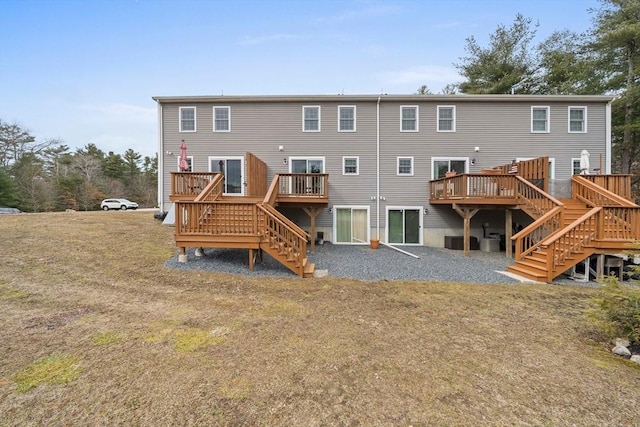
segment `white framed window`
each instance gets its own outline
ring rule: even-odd
[[[370,240],[370,226],[369,222],[370,216],[369,206],[333,205],[333,244],[368,244]]]
[[[418,114],[419,116],[418,106],[400,106],[400,132],[418,132]]]
[[[231,127],[230,106],[214,106],[213,109],[213,121],[214,119],[213,128],[214,132],[231,132]]]
[[[338,132],[356,132],[356,106],[338,106]]]
[[[196,132],[197,129],[196,124],[196,106],[188,107],[179,107],[179,132]]]
[[[244,157],[239,156],[217,157],[210,156],[208,159],[209,163],[209,172],[217,172],[222,173],[224,177],[223,182],[223,194],[230,195],[244,195]]]
[[[437,132],[456,132],[456,106],[437,106]]]
[[[187,160],[188,167],[186,171],[183,172],[193,172],[193,166],[192,168],[193,162],[193,156],[187,156],[186,160]],[[177,160],[176,169],[178,172],[182,172],[180,169],[180,157],[178,156]]]
[[[397,157],[397,176],[414,176],[413,163],[414,158],[412,157]]]
[[[444,178],[447,172],[455,172],[458,174],[468,173],[469,167],[469,157],[432,157],[431,162],[432,179]]]
[[[321,129],[320,126],[321,111],[320,106],[302,106],[303,112],[303,132],[320,132]]]
[[[550,107],[548,106],[531,106],[531,133],[549,133],[550,127],[550,119],[549,121]]]
[[[342,158],[343,160],[343,175],[359,175],[359,157],[355,156],[346,156]]]
[[[568,106],[568,133],[587,133],[587,106]]]
[[[580,159],[581,158],[572,158],[571,161],[571,165],[572,175],[577,175],[581,174]]]

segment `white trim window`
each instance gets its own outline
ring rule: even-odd
[[[303,106],[302,108],[303,112],[302,119],[303,132],[320,132],[321,129],[320,124],[321,114],[321,110],[320,106]]]
[[[454,172],[457,174],[461,174],[468,173],[469,169],[469,157],[432,157],[431,162],[432,180],[443,178],[445,177],[447,173]]]
[[[568,106],[568,133],[587,133],[587,106]]]
[[[338,106],[338,132],[356,132],[356,106]]]
[[[214,106],[213,109],[213,132],[231,132],[231,127],[230,106]]]
[[[418,122],[419,112],[417,104],[416,106],[400,106],[400,132],[418,132]]]
[[[414,157],[397,157],[397,176],[413,176],[414,174],[413,165]]]
[[[550,106],[531,106],[531,133],[549,133],[550,129]]]
[[[192,168],[193,162],[193,156],[187,156],[187,161],[188,167],[186,171],[181,171],[180,168],[180,159],[179,155],[177,159],[176,170],[179,172],[193,172],[193,166]]]
[[[571,165],[572,175],[580,175],[582,171],[580,164],[580,158],[572,158],[571,161]]]
[[[179,107],[179,132],[196,132],[197,129],[196,124],[196,106],[188,107],[184,107]]]
[[[448,105],[437,106],[437,132],[456,132],[456,107]]]
[[[355,156],[345,156],[342,158],[343,162],[343,175],[359,175],[359,157]]]

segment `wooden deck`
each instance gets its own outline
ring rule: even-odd
[[[512,165],[500,166],[480,174],[466,174],[451,176],[431,181],[430,190],[430,203],[436,205],[450,205],[464,220],[465,253],[469,254],[470,220],[481,209],[504,209],[506,213],[505,232],[507,241],[513,240],[515,244],[515,265],[508,270],[532,280],[548,282],[590,256],[596,254],[608,254],[632,251],[634,242],[640,241],[640,207],[632,202],[631,191],[631,175],[576,175],[572,177],[572,199],[558,200],[548,194],[548,158],[540,158],[520,163],[514,169]],[[522,209],[535,221],[512,237],[511,209]],[[511,256],[511,244],[506,246],[507,256]]]
[[[223,175],[219,173],[180,172],[171,174],[171,189],[170,200],[174,201],[176,209],[175,232],[176,245],[179,249],[181,261],[186,262],[186,247],[205,248],[248,248],[249,268],[253,269],[256,259],[262,259],[264,251],[302,278],[313,275],[314,265],[307,262],[307,245],[310,240],[312,251],[315,243],[308,234],[277,210],[276,206],[300,207],[311,217],[311,233],[315,235],[315,217],[328,203],[328,174],[276,174],[267,189],[266,182],[266,168],[257,157],[247,153],[253,172],[248,179],[265,181],[247,185],[247,196],[224,195],[223,190]]]

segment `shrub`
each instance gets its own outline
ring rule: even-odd
[[[633,342],[640,343],[640,287],[636,286],[621,285],[615,277],[609,276],[602,281],[602,288],[598,295],[592,299],[592,307],[588,313],[590,317],[601,330],[611,338],[628,338]]]

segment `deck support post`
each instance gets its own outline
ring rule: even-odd
[[[603,277],[604,277],[604,271],[605,255],[603,254],[598,254],[597,258],[596,269],[596,277],[599,279]],[[588,278],[588,271],[586,277]]]
[[[188,259],[188,255],[186,253],[186,247],[179,247],[179,249],[178,262],[182,263],[186,263]]]
[[[255,249],[251,248],[249,250],[249,270],[252,271],[254,270],[254,263],[255,257],[254,250]]]
[[[316,218],[322,210],[321,208],[313,207],[304,207],[303,209],[306,214],[310,217],[311,229],[310,233],[311,235],[311,240],[310,251],[313,252],[315,251],[315,246],[316,224]]]
[[[462,208],[456,205],[453,205],[453,209],[463,218],[464,222],[464,235],[463,239],[464,243],[464,255],[469,257],[470,251],[470,221],[473,216],[478,213],[479,209],[466,207]]]
[[[511,242],[513,228],[512,223],[512,209],[506,209],[505,212],[505,251],[506,257],[511,258],[512,256],[512,240]]]

